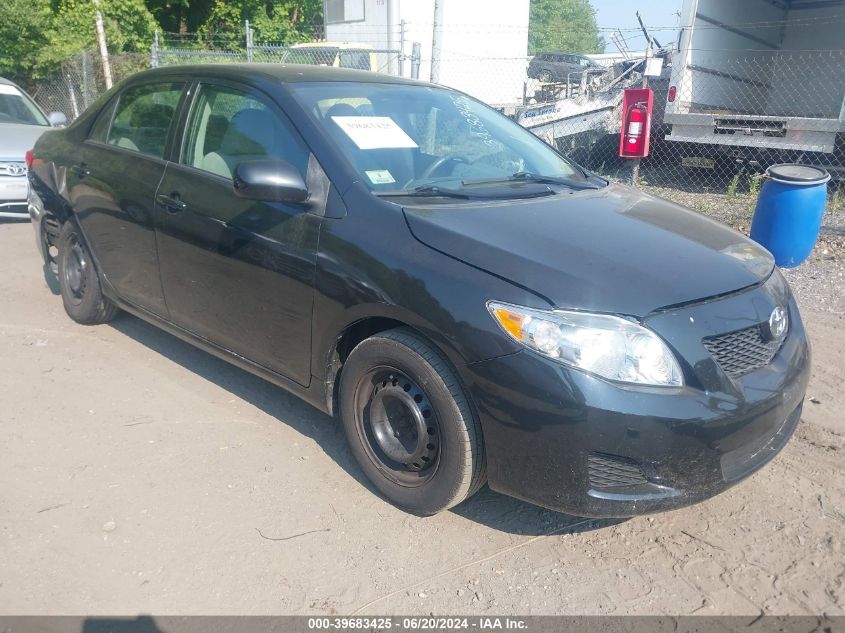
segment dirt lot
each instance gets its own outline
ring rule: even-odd
[[[845,614],[845,389],[845,322],[841,313],[797,291],[814,344],[814,371],[803,421],[795,438],[771,465],[723,495],[695,507],[622,522],[591,522],[547,511],[485,490],[460,508],[426,520],[406,515],[381,500],[364,482],[334,421],[285,393],[126,314],[110,325],[90,328],[72,323],[45,282],[28,223],[0,223],[2,313],[0,332],[0,613],[129,614],[401,613],[630,614]]]

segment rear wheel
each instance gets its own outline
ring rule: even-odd
[[[355,347],[343,367],[340,379],[340,413],[353,455],[371,482],[392,502],[401,508],[419,515],[431,515],[456,505],[477,491],[485,481],[484,463],[481,430],[454,372],[437,351],[410,329],[400,328],[372,336]]]
[[[116,315],[118,308],[102,294],[100,283],[92,258],[74,222],[70,220],[63,225],[58,242],[57,268],[60,291],[67,314],[76,322],[88,325],[104,323],[111,320]]]
[[[550,71],[544,68],[538,75],[538,80],[543,83],[550,83],[553,81],[553,77]]]

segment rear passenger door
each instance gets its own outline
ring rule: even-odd
[[[168,315],[159,273],[156,234],[154,228],[154,199],[156,190],[165,170],[165,157],[178,107],[186,84],[182,81],[167,81],[129,86],[104,109],[93,126],[67,176],[69,197],[84,233],[90,242],[101,271],[122,299],[160,316]]]
[[[157,209],[162,282],[172,321],[181,327],[277,373],[307,386],[310,380],[311,322],[317,241],[321,217],[303,205],[249,200],[234,195],[232,175],[240,162],[273,158],[291,162],[309,183],[310,150],[281,111],[264,94],[242,86],[208,82],[199,84],[185,126],[181,151],[176,151],[159,188]]]

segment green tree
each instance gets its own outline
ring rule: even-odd
[[[187,32],[191,33],[199,31],[208,19],[215,4],[214,0],[146,0],[146,5],[164,32]]]
[[[57,68],[63,60],[83,51],[96,49],[95,7],[91,0],[53,0],[53,10],[49,24],[44,33],[48,45],[37,55],[37,64],[40,69],[48,69]],[[101,0],[101,7],[108,46],[111,53],[138,52],[148,51],[151,43],[156,25],[152,15],[146,7],[143,0]]]
[[[96,49],[95,8],[91,0],[2,0],[0,6],[0,73],[24,81],[44,77],[57,71],[63,61],[83,51]],[[143,0],[101,0],[101,6],[108,45],[111,53],[144,52],[149,50],[156,24],[154,19]]]
[[[233,43],[241,38],[245,21],[249,20],[257,41],[267,41],[293,43],[309,39],[312,25],[322,22],[322,0],[242,0],[236,3],[229,0],[215,0],[208,19],[201,28],[201,32],[217,41],[228,39]]]
[[[49,0],[3,0],[0,4],[0,75],[19,80],[23,80],[38,75],[38,57],[48,43],[45,34],[50,25],[52,16]]]
[[[543,51],[556,50],[582,54],[604,52],[605,40],[600,36],[595,17],[595,11],[589,0],[531,0],[528,45],[530,55]]]

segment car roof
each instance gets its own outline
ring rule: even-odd
[[[241,64],[209,64],[168,66],[147,70],[137,74],[133,78],[167,77],[173,75],[201,76],[234,81],[241,80],[246,76],[268,79],[275,79],[285,83],[293,83],[345,81],[415,85],[429,85],[424,82],[368,71],[326,66],[295,64],[284,64],[245,63]]]

